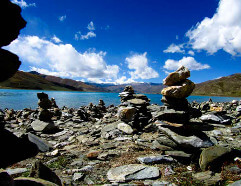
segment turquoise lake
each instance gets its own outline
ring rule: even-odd
[[[48,94],[49,98],[54,97],[58,106],[60,107],[65,106],[70,107],[77,108],[84,105],[88,105],[91,101],[94,104],[98,104],[99,99],[103,99],[107,106],[113,104],[116,106],[120,104],[120,98],[118,97],[118,93],[111,93],[89,92],[63,91],[53,91],[31,90],[26,90],[4,89],[0,89],[0,109],[11,108],[18,110],[25,108],[30,108],[34,109],[37,108],[37,103],[38,101],[36,93],[40,92],[44,92]],[[199,102],[208,101],[210,97],[215,102],[226,102],[234,100],[241,100],[241,98],[233,97],[223,97],[201,96],[188,96],[188,102],[195,101]],[[151,103],[162,105],[161,99],[162,95],[158,94],[145,94],[150,100],[151,98]]]

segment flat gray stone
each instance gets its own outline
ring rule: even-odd
[[[229,186],[240,186],[241,184],[241,180],[237,180],[239,181],[235,181],[235,182],[228,185]]]
[[[115,182],[123,182],[133,180],[138,180],[147,179],[156,178],[160,176],[160,172],[158,168],[139,164],[128,164],[130,165],[119,166],[121,167],[112,168],[107,172],[107,176],[108,180]]]
[[[14,169],[6,169],[6,172],[10,175],[14,175],[23,173],[28,171],[28,169],[24,168],[16,168]]]
[[[77,181],[81,180],[84,176],[84,174],[82,173],[74,173],[73,178],[72,177],[73,181]]]
[[[185,147],[194,148],[204,148],[208,147],[213,146],[213,143],[210,141],[205,141],[196,136],[191,136],[185,137],[187,136],[182,136],[172,131],[168,128],[163,127],[159,126],[160,131],[164,133],[170,138],[178,144]]]
[[[191,154],[186,153],[182,151],[166,151],[165,154],[170,156],[175,157],[190,158],[191,156]]]
[[[136,159],[141,163],[145,164],[160,163],[171,162],[175,161],[171,156],[165,155],[151,155],[147,156],[141,156]]]
[[[29,141],[35,144],[41,152],[45,152],[50,151],[50,150],[52,147],[49,143],[35,135],[30,133],[28,133],[28,137]]]
[[[31,125],[34,131],[41,132],[48,132],[55,129],[57,127],[53,124],[55,123],[50,122],[46,122],[38,120],[36,120],[32,122]]]

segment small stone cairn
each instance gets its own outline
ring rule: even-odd
[[[49,99],[47,94],[42,92],[43,93],[37,93],[38,100],[39,98],[38,104],[40,108],[40,111],[38,117],[40,121],[51,121],[51,119],[53,115],[54,114],[47,109],[50,109],[52,107],[52,103]]]
[[[134,128],[138,130],[142,130],[148,123],[148,122],[151,118],[151,113],[148,111],[147,106],[148,106],[150,101],[145,95],[141,94],[135,94],[134,90],[132,86],[127,86],[123,89],[125,90],[119,94],[119,97],[121,97],[121,103],[119,107],[118,114],[117,114],[119,119],[124,122],[128,124]]]
[[[195,84],[190,80],[186,78],[190,77],[190,73],[189,69],[183,66],[182,66],[176,71],[171,73],[163,80],[163,84],[167,86],[169,86],[160,91],[163,96],[161,100],[164,104],[166,110],[160,118],[162,121],[162,119],[167,121],[181,123],[186,123],[193,114],[189,107],[188,102],[186,98],[191,94],[195,87]]]

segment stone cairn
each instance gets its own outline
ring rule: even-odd
[[[40,121],[51,121],[51,119],[53,115],[54,114],[47,109],[50,109],[52,107],[52,103],[49,99],[47,94],[42,92],[43,93],[37,93],[38,100],[39,98],[38,104],[40,108],[40,111],[38,117]]]
[[[151,118],[151,113],[148,111],[147,106],[148,106],[150,101],[145,95],[141,94],[135,94],[132,86],[127,86],[123,89],[125,90],[119,94],[119,97],[121,97],[121,103],[119,107],[118,114],[118,118],[131,126],[136,129],[139,130],[143,129],[148,123],[148,122]]]
[[[188,102],[186,98],[191,94],[195,87],[195,84],[190,80],[186,78],[190,77],[190,73],[189,69],[183,66],[182,66],[176,71],[171,73],[163,80],[163,84],[167,86],[169,86],[160,91],[163,96],[161,100],[164,104],[166,110],[164,111],[162,117],[161,115],[159,119],[164,120],[171,122],[184,123],[188,122],[188,121],[193,114],[189,107]]]

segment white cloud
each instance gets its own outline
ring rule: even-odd
[[[148,60],[146,56],[147,54],[146,52],[143,54],[135,54],[130,57],[127,57],[125,60],[128,65],[129,70],[130,69],[132,69],[135,71],[130,71],[129,74],[131,75],[131,79],[146,79],[155,78],[159,77],[159,75],[155,70],[148,66]]]
[[[83,40],[91,38],[96,37],[96,34],[93,32],[92,31],[88,32],[86,35],[82,35],[81,34],[80,39]]]
[[[36,7],[36,3],[33,3],[29,4],[25,1],[23,0],[11,0],[11,2],[18,5],[22,8],[32,7]]]
[[[102,52],[94,52],[88,51],[81,53],[76,50],[71,44],[63,44],[59,43],[57,44],[47,40],[39,38],[38,36],[20,36],[9,45],[5,48],[17,54],[22,62],[31,66],[31,70],[34,70],[42,73],[73,78],[91,78],[116,79],[119,72],[119,67],[116,65],[107,65],[104,59],[106,53],[101,51]]]
[[[94,24],[92,21],[88,24],[87,29],[90,31],[88,32],[84,35],[83,33],[82,35],[80,31],[79,31],[75,33],[74,38],[74,39],[78,41],[79,40],[85,40],[96,37],[96,34],[94,33],[95,27],[94,28]]]
[[[54,35],[51,39],[52,40],[56,43],[61,43],[62,42],[58,37]]]
[[[185,53],[185,51],[183,49],[183,44],[178,45],[172,44],[167,48],[167,49],[162,52],[167,53]]]
[[[199,70],[208,69],[211,67],[207,64],[203,64],[199,63],[192,57],[183,57],[182,59],[177,61],[175,60],[169,59],[166,61],[164,66],[163,67],[168,70],[177,70],[180,66],[184,66],[190,69],[191,70]]]
[[[188,54],[194,56],[195,55],[194,51],[190,50],[189,49]]]
[[[232,55],[240,55],[241,53],[241,0],[220,0],[219,5],[215,13],[212,18],[204,18],[204,20],[196,25],[196,26],[188,31],[186,35],[189,39],[193,49],[200,50],[205,50],[209,53],[212,54],[216,52],[221,49]]]
[[[91,31],[95,30],[95,27],[93,22],[92,21],[88,24],[87,29]]]
[[[66,18],[66,15],[61,16],[59,17],[59,21],[63,22]]]

